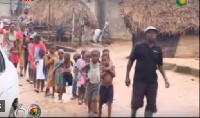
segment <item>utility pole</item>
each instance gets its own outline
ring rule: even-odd
[[[51,0],[49,0],[49,12],[48,25],[48,41],[50,38],[50,4]]]
[[[75,20],[74,7],[73,9],[73,13],[72,26],[72,37],[71,42],[73,45],[74,41],[74,28]]]

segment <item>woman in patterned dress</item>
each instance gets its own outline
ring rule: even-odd
[[[24,49],[23,44],[25,43],[23,43],[25,39],[23,38],[25,38],[24,35],[25,30],[26,26],[26,23],[25,22],[21,22],[20,25],[20,31],[17,32],[17,43],[18,47],[20,54],[19,52],[20,64],[19,62],[20,68],[20,74],[21,78],[23,75],[24,61]]]

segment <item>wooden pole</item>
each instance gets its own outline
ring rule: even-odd
[[[74,29],[75,19],[74,10],[73,8],[73,13],[72,26],[72,37],[71,42],[73,45],[74,41]]]
[[[25,8],[25,1],[23,1],[23,9],[22,14],[24,12]]]
[[[82,44],[83,37],[84,33],[83,35],[84,27],[84,19],[82,17],[81,21],[80,34],[79,42],[79,46],[83,45]]]
[[[10,11],[12,17],[13,15],[13,9],[12,4],[12,0],[10,0]]]
[[[146,5],[146,0],[144,0],[145,9],[144,9],[145,11],[147,6]],[[145,16],[145,25],[146,23],[145,27],[147,27],[147,20]]]
[[[49,0],[49,12],[48,25],[48,41],[50,38],[50,4],[51,0]]]

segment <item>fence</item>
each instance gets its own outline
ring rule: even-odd
[[[19,0],[0,0],[0,8],[1,6],[0,12],[0,16],[18,16],[22,13],[24,9],[29,7],[34,4],[34,3],[39,0],[37,0],[33,2],[22,2]]]

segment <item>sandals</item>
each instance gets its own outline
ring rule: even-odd
[[[81,99],[80,101],[79,99],[78,104],[81,105],[82,103]]]
[[[21,72],[20,77],[23,77],[23,74]]]
[[[73,97],[69,100],[73,100],[77,99],[77,97]]]
[[[37,89],[33,90],[37,93],[39,93],[39,90]]]
[[[33,84],[33,81],[30,81],[30,84]]]

